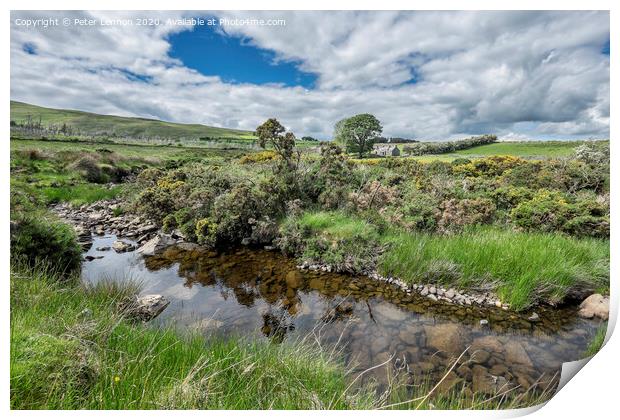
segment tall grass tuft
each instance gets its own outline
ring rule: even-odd
[[[477,227],[455,235],[442,236],[419,233],[394,235],[387,239],[390,247],[380,260],[380,270],[385,274],[399,277],[407,281],[416,282],[429,280],[442,282],[448,285],[466,288],[484,288],[490,286],[496,289],[501,299],[507,302],[515,309],[522,309],[542,299],[553,302],[562,300],[567,294],[580,289],[600,289],[606,287],[609,274],[609,242],[605,240],[571,238],[562,234],[518,232],[493,228]]]

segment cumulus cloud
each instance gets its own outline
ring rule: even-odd
[[[195,16],[197,12],[149,12],[149,16],[161,18],[164,24],[152,27],[116,26],[28,28],[16,25],[14,19],[50,17],[121,19],[135,16],[133,12],[12,12],[11,34],[11,98],[40,105],[247,129],[252,129],[268,117],[275,116],[297,134],[329,138],[334,123],[345,116],[371,111],[383,122],[385,135],[426,139],[448,139],[477,133],[495,133],[507,138],[609,138],[609,57],[600,51],[609,38],[609,14],[605,12],[214,12],[218,17],[241,18],[287,19],[284,27],[246,26],[225,26],[224,36],[241,37],[245,43],[275,52],[275,60],[294,61],[300,70],[318,75],[315,89],[277,85],[231,84],[213,76],[205,76],[169,56],[168,35],[192,28],[188,25],[165,25],[166,19]]]

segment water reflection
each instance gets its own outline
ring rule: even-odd
[[[145,293],[161,293],[173,301],[158,322],[172,322],[212,333],[262,336],[277,342],[305,335],[320,328],[320,342],[327,344],[338,343],[346,360],[361,370],[393,358],[391,364],[413,378],[440,377],[467,347],[464,358],[445,387],[459,386],[471,391],[491,394],[504,386],[543,387],[556,380],[562,362],[580,359],[598,323],[576,317],[576,308],[552,309],[539,308],[540,321],[535,323],[527,320],[528,314],[519,315],[494,308],[461,307],[406,295],[399,289],[364,278],[327,273],[303,272],[297,269],[294,261],[272,252],[244,250],[220,254],[188,246],[170,248],[160,255],[144,259],[132,253],[116,254],[112,251],[100,252],[95,250],[112,242],[115,237],[100,237],[88,254],[105,256],[84,264],[84,277],[94,281],[119,269],[128,269],[130,276],[142,278]],[[374,374],[381,382],[386,380],[384,371],[377,370]],[[480,326],[480,319],[488,319],[488,326]]]

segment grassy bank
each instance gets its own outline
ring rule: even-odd
[[[15,409],[142,409],[185,408],[236,409],[318,409],[371,408],[373,401],[369,394],[344,395],[347,384],[344,368],[335,361],[303,345],[271,345],[265,342],[208,339],[191,333],[181,336],[176,331],[154,329],[147,326],[131,324],[121,318],[116,309],[117,302],[135,290],[130,286],[107,284],[87,287],[43,268],[31,269],[14,265],[11,278],[11,407]]]
[[[339,259],[360,259],[365,262],[372,261],[372,254],[384,249],[377,261],[378,270],[382,275],[398,277],[411,283],[424,282],[433,282],[464,289],[489,288],[515,309],[523,309],[540,301],[557,302],[573,292],[583,289],[590,289],[605,292],[608,287],[609,265],[609,240],[577,238],[555,233],[522,232],[494,227],[472,226],[459,233],[447,235],[438,235],[419,232],[413,233],[382,231],[366,221],[340,212],[317,212],[304,214],[296,222],[306,237],[302,257],[326,262],[330,264]]]

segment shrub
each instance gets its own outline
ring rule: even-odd
[[[511,211],[510,217],[514,224],[526,230],[537,230],[546,232],[550,232],[560,229],[567,219],[569,206],[564,196],[558,191],[541,190],[536,193],[532,199],[521,203]]]
[[[96,183],[104,183],[108,181],[108,177],[102,171],[95,159],[90,156],[83,156],[73,163],[69,165],[69,169],[77,171],[86,181]]]
[[[28,264],[33,265],[39,262],[45,261],[56,269],[67,272],[79,269],[81,262],[81,249],[77,243],[75,232],[69,225],[30,213],[31,214],[18,214],[11,222],[11,232],[10,236],[11,258],[24,259]]]
[[[239,164],[246,164],[264,162],[273,160],[279,158],[279,155],[275,152],[271,150],[266,150],[256,153],[246,154],[239,159]]]
[[[396,188],[384,186],[379,181],[375,180],[365,184],[363,188],[360,191],[349,193],[349,202],[352,208],[357,211],[364,211],[372,209],[381,209],[389,205],[396,203],[399,199],[399,194]]]
[[[485,198],[477,198],[475,199],[466,199],[460,200],[452,199],[446,200],[441,203],[437,212],[437,224],[439,231],[448,232],[459,230],[465,226],[481,224],[489,222],[493,218],[496,208],[492,200]]]

